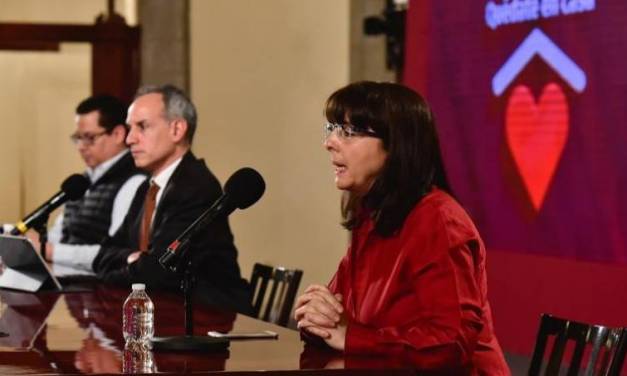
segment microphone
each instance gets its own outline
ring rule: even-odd
[[[219,217],[227,216],[237,208],[242,209],[246,209],[258,201],[265,191],[265,183],[261,175],[255,169],[244,167],[235,172],[226,182],[224,188],[224,193],[215,201],[211,207],[204,212],[175,240],[170,244],[164,253],[159,259],[159,263],[165,268],[175,272],[177,268],[178,250],[186,247],[190,240],[199,230]]]
[[[69,200],[74,200],[82,197],[90,185],[90,181],[84,176],[77,174],[73,174],[64,180],[61,186],[61,190],[39,207],[15,225],[9,234],[14,235],[22,235],[29,229],[37,226],[46,221],[47,221],[49,214],[55,209],[64,203]]]

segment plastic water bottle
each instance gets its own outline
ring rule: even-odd
[[[132,291],[124,303],[123,308],[123,335],[126,343],[148,344],[152,338],[154,333],[154,307],[153,303],[145,291],[145,284],[132,284]]]

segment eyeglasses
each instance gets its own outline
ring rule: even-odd
[[[369,128],[365,129],[356,127],[350,124],[337,124],[326,122],[323,127],[324,140],[327,140],[330,135],[337,129],[337,135],[342,139],[349,139],[355,137],[362,137],[366,136],[375,137],[379,138],[380,136],[373,130]]]
[[[81,134],[79,133],[75,133],[70,136],[70,140],[76,145],[78,145],[81,141],[84,145],[89,146],[93,145],[96,139],[101,136],[110,132],[106,131],[101,131],[103,132],[95,133],[85,133]]]

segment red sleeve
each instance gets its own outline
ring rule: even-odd
[[[344,257],[343,257],[339,264],[338,269],[328,285],[329,290],[333,293],[340,293],[345,294],[345,283],[347,278],[348,258],[350,254],[350,246],[347,253]]]
[[[411,221],[406,225],[410,226],[403,240],[403,250],[399,257],[403,257],[403,262],[409,264],[406,283],[402,283],[394,302],[403,312],[402,324],[374,328],[360,324],[351,319],[348,323],[345,352],[352,354],[390,354],[407,357],[420,368],[439,368],[469,364],[483,326],[482,311],[484,296],[482,292],[483,255],[478,238],[472,238],[473,232],[456,220],[448,218],[440,213],[435,213],[432,218],[423,218],[412,225]]]

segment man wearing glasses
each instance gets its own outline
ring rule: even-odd
[[[92,184],[83,198],[66,203],[62,214],[58,216],[49,233],[49,242],[46,248],[46,259],[53,262],[60,271],[63,266],[69,266],[77,271],[91,272],[91,265],[100,248],[99,243],[108,235],[114,234],[121,224],[128,210],[137,188],[145,179],[145,175],[139,173],[125,144],[127,129],[125,122],[127,106],[117,98],[107,95],[97,95],[83,100],[76,108],[76,130],[70,137],[87,167],[85,174],[90,180]]]

